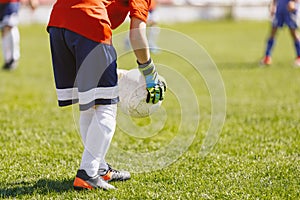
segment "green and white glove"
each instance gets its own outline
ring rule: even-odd
[[[138,62],[138,67],[141,73],[144,75],[146,83],[146,88],[148,92],[146,102],[155,104],[164,99],[164,95],[166,90],[166,84],[162,81],[159,80],[158,74],[156,70],[156,68],[151,58],[146,63],[142,64]]]

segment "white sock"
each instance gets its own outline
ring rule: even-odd
[[[107,171],[108,170],[108,166],[105,160],[104,160],[100,163],[99,168],[100,169]]]
[[[6,63],[10,61],[13,57],[12,50],[12,38],[11,31],[7,32],[5,32],[5,33],[2,37],[2,46],[3,56]]]
[[[116,121],[116,116],[117,104],[111,105],[101,105],[97,106],[91,122],[86,135],[85,146],[80,167],[80,169],[84,169],[87,173],[91,177],[96,175],[100,165],[102,166],[105,164],[106,166],[105,156],[110,145],[113,136],[115,131]]]
[[[85,144],[87,132],[91,122],[94,114],[95,114],[95,110],[94,108],[90,108],[90,109],[84,111],[80,111],[80,115],[79,124],[80,132],[83,144],[83,145]]]
[[[19,31],[17,27],[12,27],[11,29],[2,36],[2,46],[3,54],[5,62],[8,62],[12,60],[12,59],[17,60],[20,58],[20,48],[19,44],[20,40]]]
[[[20,35],[19,30],[17,26],[13,26],[11,30],[12,40],[13,45],[12,46],[12,51],[13,59],[16,61],[20,59]]]

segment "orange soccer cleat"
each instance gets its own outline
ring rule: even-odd
[[[85,170],[78,170],[74,181],[73,186],[75,190],[91,190],[97,188],[99,188],[105,190],[115,189],[115,187],[106,182],[101,176],[97,174],[96,176],[92,177],[88,176]]]
[[[299,58],[298,56],[294,62],[294,67],[299,68],[300,68],[300,57]]]
[[[272,64],[272,60],[270,56],[266,56],[261,60],[260,64],[262,65],[266,65],[267,66]]]
[[[98,173],[104,180],[108,182],[113,181],[124,181],[130,179],[130,173],[127,171],[119,171],[115,169],[113,169],[108,163],[108,169],[99,169]]]

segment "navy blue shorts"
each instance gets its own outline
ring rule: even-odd
[[[71,31],[62,28],[50,27],[48,30],[50,37],[50,42],[53,68],[59,107],[60,106],[67,106],[79,102],[80,110],[86,110],[95,105],[102,105],[115,104],[119,101],[117,84],[118,80],[117,73],[117,66],[116,61],[117,57],[116,52],[113,46],[96,42],[91,40]]]
[[[297,21],[297,13],[295,12],[279,12],[281,13],[276,13],[274,18],[272,24],[273,27],[277,27],[281,28],[285,24],[291,29],[296,29],[298,28]]]
[[[0,3],[0,28],[7,25],[10,26],[16,26],[18,23],[18,12],[20,7],[20,3],[18,2],[11,2],[9,3]]]

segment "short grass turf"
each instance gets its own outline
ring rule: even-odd
[[[135,173],[131,168],[132,180],[125,182],[112,183],[119,189],[107,192],[99,190],[76,192],[72,187],[73,180],[80,163],[81,153],[83,149],[78,131],[76,111],[78,107],[61,108],[57,107],[51,64],[48,36],[44,25],[20,25],[22,57],[18,69],[11,72],[0,71],[0,144],[1,148],[0,159],[0,198],[7,199],[281,199],[300,199],[300,156],[299,152],[300,142],[299,138],[300,126],[300,70],[293,67],[295,52],[287,28],[279,31],[273,56],[273,65],[264,69],[257,64],[262,57],[269,28],[269,22],[229,21],[211,21],[176,24],[161,24],[163,28],[181,33],[191,38],[205,49],[215,63],[222,77],[226,93],[226,119],[217,143],[205,158],[199,155],[206,132],[209,126],[211,114],[209,94],[205,88],[205,84],[200,85],[189,72],[190,68],[185,68],[168,54],[152,55],[156,62],[167,63],[183,74],[190,75],[189,79],[198,101],[201,114],[195,137],[192,142],[173,163],[158,170]],[[159,149],[175,137],[179,129],[178,120],[181,119],[175,109],[180,105],[170,90],[164,103],[167,116],[161,135],[140,139],[123,133],[118,126],[112,145],[127,151],[140,152],[151,152]],[[119,60],[119,66],[135,67],[134,56]],[[149,119],[135,121],[142,125],[149,123]],[[150,126],[155,129],[157,125],[155,123]],[[192,107],[190,111],[193,113],[196,108]],[[114,165],[113,159],[108,159]],[[125,30],[125,26],[118,31]],[[187,129],[190,125],[184,124]]]

